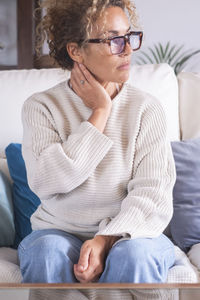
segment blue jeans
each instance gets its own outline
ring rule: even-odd
[[[80,251],[83,242],[73,235],[63,231],[55,229],[35,230],[22,240],[18,248],[18,254],[20,262],[20,267],[23,279],[22,283],[76,283],[79,281],[74,277],[73,265],[78,263]],[[104,270],[98,281],[100,283],[117,283],[121,282],[128,283],[159,283],[166,282],[169,268],[173,266],[175,260],[174,245],[163,233],[158,238],[142,238],[120,241],[111,248],[106,258]]]

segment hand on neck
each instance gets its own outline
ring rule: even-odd
[[[107,83],[104,85],[103,85],[105,89],[108,93],[111,98],[112,99],[118,94],[121,88],[121,83],[120,85],[117,83],[113,82],[109,82]]]

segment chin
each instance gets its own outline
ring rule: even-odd
[[[128,81],[130,73],[131,72],[127,72],[125,73],[120,75],[118,78],[117,82],[119,83],[123,83],[127,81]]]

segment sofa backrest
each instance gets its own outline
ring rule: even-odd
[[[0,157],[5,157],[4,148],[11,142],[16,142],[20,143],[22,140],[22,136],[21,109],[24,102],[28,97],[34,93],[47,89],[66,79],[70,76],[70,72],[55,68],[53,69],[42,69],[38,70],[34,69],[30,70],[20,70],[0,71],[0,88],[1,92],[0,101],[1,105],[0,114]],[[166,64],[161,64],[159,65],[153,65],[133,66],[131,70],[129,82],[135,86],[143,90],[152,94],[160,100],[166,112],[168,127],[169,140],[179,140],[178,100],[178,87],[176,77],[174,74],[173,69]]]
[[[66,79],[66,76],[64,72],[58,69],[43,69],[39,70],[34,69],[30,70],[22,70],[0,71],[0,88],[1,92],[0,101],[1,105],[0,114],[0,156],[3,157],[5,156],[4,151],[5,147],[11,142],[21,142],[22,138],[22,132],[23,130],[21,120],[21,112],[22,106],[25,100],[30,96],[36,92],[42,91],[49,88]]]
[[[185,72],[181,72],[178,76],[179,93],[180,105],[179,109],[180,119],[180,134],[181,140],[186,140],[200,137],[200,73]]]

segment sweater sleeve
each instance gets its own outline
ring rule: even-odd
[[[28,181],[30,188],[41,198],[45,199],[52,195],[59,193],[68,193],[83,183],[93,172],[112,146],[113,142],[88,121],[84,121],[78,125],[76,130],[66,137],[66,141],[62,141],[56,129],[53,118],[46,106],[37,102],[27,100],[24,105],[22,111],[23,134],[22,151],[26,166]]]
[[[145,109],[141,118],[140,129],[136,141],[133,168],[133,175],[127,186],[127,196],[123,199],[119,213],[115,217],[105,219],[100,222],[99,230],[95,235],[104,235],[121,236],[125,239],[136,238],[151,238],[159,236],[167,226],[173,214],[173,201],[172,192],[176,177],[175,165],[170,143],[167,139],[167,130],[165,113],[160,103],[155,102]]]

